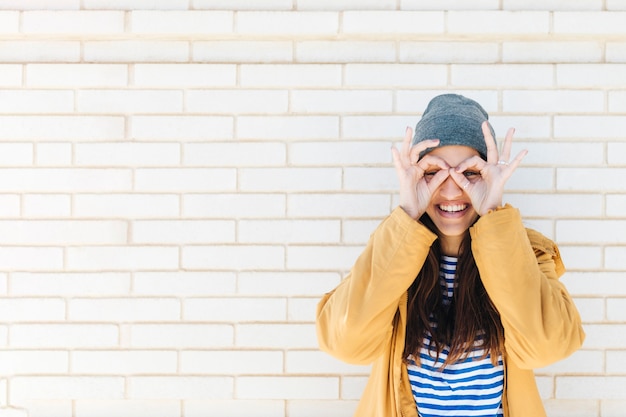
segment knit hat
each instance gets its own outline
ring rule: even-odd
[[[482,158],[486,160],[487,150],[481,124],[489,118],[487,113],[480,104],[473,100],[457,94],[443,94],[432,99],[428,105],[416,127],[412,145],[427,139],[440,139],[438,147],[450,145],[461,145],[470,147],[476,150]],[[495,140],[495,133],[490,123],[489,128]],[[433,149],[431,148],[420,154],[420,158]]]

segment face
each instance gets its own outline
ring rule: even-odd
[[[478,217],[467,194],[452,178],[448,177],[433,194],[429,205],[426,211],[440,232],[440,239],[444,245],[458,250],[458,246],[465,233]],[[445,146],[433,149],[429,154],[443,159],[450,167],[454,168],[470,157],[479,154],[472,147],[456,146]],[[468,170],[464,174],[469,181],[476,181],[480,176],[479,172]],[[433,167],[432,171],[427,170],[425,176],[427,181],[440,167]]]

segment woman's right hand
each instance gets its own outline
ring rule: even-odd
[[[411,147],[413,132],[411,128],[407,127],[404,140],[400,151],[393,145],[392,150],[393,159],[400,186],[400,207],[411,217],[416,220],[425,212],[431,199],[433,193],[446,179],[449,175],[449,165],[440,158],[427,154],[420,161],[419,157],[420,153],[439,144],[439,139],[432,139],[424,140]]]

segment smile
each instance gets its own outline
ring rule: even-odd
[[[455,204],[453,205],[439,205],[438,208],[443,211],[451,213],[454,213],[464,211],[469,206],[466,204]]]

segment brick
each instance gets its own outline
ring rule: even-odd
[[[16,34],[20,32],[20,13],[17,11],[0,11],[0,33],[5,34]]]
[[[244,415],[250,417],[284,417],[285,413],[285,409],[284,400],[246,400],[238,399],[234,400],[230,399],[220,400],[199,400],[185,400],[184,405],[185,417],[204,417],[209,413],[214,413],[222,417],[238,417]]]
[[[122,398],[124,394],[124,378],[109,376],[105,377],[69,376],[25,376],[11,378],[11,385],[10,402],[13,404],[20,404],[27,400],[52,399],[111,399]]]
[[[626,10],[626,4],[624,4],[622,0],[607,0],[605,1],[606,5],[606,9],[609,10]]]
[[[338,166],[372,164],[386,164],[391,162],[391,152],[389,142],[365,142],[298,142],[290,144],[289,149],[289,162],[299,166],[306,165],[324,166],[325,165],[334,165]]]
[[[426,108],[430,100],[434,97],[441,94],[449,93],[449,91],[444,89],[430,90],[398,90],[396,93],[396,111],[416,114],[421,114]],[[480,103],[483,108],[488,112],[497,112],[499,109],[499,95],[497,91],[483,90],[455,90],[457,93],[473,99]],[[397,139],[399,143],[402,138],[402,132],[399,132]],[[416,123],[411,123],[410,127],[414,127]]]
[[[558,0],[503,0],[503,9],[518,10],[545,10],[549,11],[564,10],[602,10],[603,6],[601,0],[580,1]]]
[[[341,241],[345,243],[365,245],[373,232],[380,222],[379,220],[342,220],[342,237]]]
[[[601,406],[601,416],[606,417],[620,417],[623,412],[624,408],[626,405],[626,400],[603,400],[600,402]]]
[[[71,364],[72,372],[82,374],[112,375],[147,374],[172,374],[177,372],[177,352],[173,351],[144,351],[73,351],[71,354]]]
[[[604,354],[602,351],[592,350],[582,350],[582,349],[575,352],[567,358],[549,366],[541,368],[535,370],[535,373],[540,375],[547,374],[599,374],[603,372],[605,367]]]
[[[230,114],[235,113],[239,114],[252,113],[262,114],[273,113],[283,113],[287,112],[288,106],[288,92],[284,91],[266,90],[193,90],[186,93],[186,111],[195,112],[202,112],[218,114]]]
[[[178,217],[180,210],[179,196],[169,194],[78,194],[73,196],[73,214],[75,217],[116,218],[159,218]]]
[[[2,326],[0,326],[0,344],[3,346],[8,346],[8,326],[4,325]]]
[[[183,247],[182,252],[182,264],[183,268],[191,270],[202,270],[206,269],[215,270],[248,270],[252,269],[257,270],[280,269],[284,269],[284,248],[281,246],[265,246],[243,245],[231,246],[214,245],[210,246],[191,246]]]
[[[192,60],[196,62],[222,62],[245,63],[281,63],[293,61],[293,47],[291,41],[234,40],[217,40],[213,41],[197,41],[192,43]]]
[[[560,244],[560,250],[562,258],[568,270],[590,270],[602,268],[603,264],[603,252],[601,248],[594,246],[569,246]]]
[[[371,90],[301,90],[297,90],[292,92],[290,100],[291,104],[291,110],[300,113],[359,113],[363,112],[374,113],[387,113],[391,112],[393,104],[393,99],[391,91]]]
[[[591,34],[596,35],[600,34],[611,35],[623,34],[626,33],[624,29],[624,22],[626,18],[626,13],[615,11],[610,12],[604,11],[555,11],[553,14],[553,32],[556,34]],[[583,20],[584,24],[580,25]]]
[[[52,11],[42,10],[40,11],[26,11],[22,13],[21,28],[21,32],[28,34],[119,34],[124,33],[124,13],[119,11]]]
[[[499,9],[499,1],[493,0],[473,0],[469,2],[462,0],[445,0],[435,3],[428,0],[401,0],[401,10],[474,10],[472,9],[481,10]]]
[[[544,191],[550,191],[554,189],[554,173],[552,169],[544,168],[517,168],[515,174],[508,181],[505,188],[505,191],[519,191],[523,190]]]
[[[339,379],[335,377],[300,377],[276,376],[274,377],[239,377],[237,380],[237,392],[239,398],[251,399],[337,399],[339,390]]]
[[[559,242],[576,243],[616,243],[621,242],[626,231],[626,221],[612,220],[557,220],[556,224],[557,238]]]
[[[0,216],[11,217],[18,217],[21,215],[20,210],[20,196],[15,194],[11,195],[0,195]]]
[[[111,113],[115,114],[140,113],[178,113],[183,111],[183,99],[182,92],[178,91],[144,90],[90,90],[88,91],[79,91],[77,95],[77,109],[79,112],[104,114]]]
[[[304,64],[292,65],[266,64],[262,65],[246,64],[241,64],[240,69],[239,82],[242,87],[279,87],[281,88],[292,87],[304,88],[309,87],[339,87],[342,83],[342,66],[335,64]]]
[[[60,373],[67,373],[69,369],[69,355],[66,351],[40,350],[35,351],[21,350],[2,350],[0,353],[0,372],[5,376],[22,374]]]
[[[592,271],[588,272],[569,272],[565,274],[561,281],[565,283],[570,293],[576,296],[609,296],[626,292],[626,280],[621,272],[617,272]]]
[[[612,374],[621,374],[626,373],[626,352],[622,351],[606,351],[606,367],[607,373]]]
[[[243,220],[238,223],[238,228],[237,241],[241,243],[327,243],[339,242],[340,238],[340,222],[327,220]]]
[[[152,270],[157,269],[170,270],[179,268],[178,249],[174,247],[128,246],[111,246],[89,247],[84,246],[80,247],[69,247],[66,251],[66,267],[71,270],[84,270],[88,271],[101,270],[108,270],[112,271],[121,270]]]
[[[626,157],[624,157],[624,153],[626,150],[626,144],[617,142],[612,143],[607,143],[607,162],[611,165],[626,165]]]
[[[0,143],[0,163],[3,167],[10,166],[25,166],[32,165],[34,157],[34,148],[32,144],[16,143]],[[0,93],[0,99],[2,96]]]
[[[350,268],[362,250],[362,247],[342,246],[335,246],[328,245],[324,246],[292,246],[287,248],[287,269],[317,270],[334,270],[339,269],[346,270]],[[322,258],[324,263],[319,263]]]
[[[370,167],[364,168],[353,167],[344,169],[344,180],[343,189],[353,191],[396,191],[399,185],[395,169],[390,167],[386,168],[380,168]]]
[[[626,69],[626,65],[622,64],[592,64],[556,64],[556,85],[561,88],[567,87],[588,88],[599,88],[604,89],[621,86],[623,81],[622,75]],[[609,47],[606,52],[610,51]],[[584,122],[589,123],[590,121]]]
[[[134,77],[133,76],[134,85],[144,87],[174,87],[179,88],[184,86],[189,87],[215,87],[234,86],[236,83],[236,66],[228,64],[136,64],[133,71]],[[194,91],[188,91],[188,94],[198,94]]]
[[[390,200],[388,195],[374,194],[336,194],[327,193],[323,194],[292,194],[288,196],[287,207],[287,214],[291,217],[311,217],[334,218],[348,217],[353,218],[372,217],[381,218],[389,214],[390,210]]]
[[[74,144],[74,160],[76,165],[93,166],[175,166],[179,165],[181,157],[180,145],[172,143],[147,143],[125,142],[118,142],[114,143],[102,143]]]
[[[236,173],[235,169],[203,168],[185,168],[181,169],[177,168],[166,169],[150,168],[142,168],[135,171],[135,187],[136,191],[163,192],[204,191],[233,191],[236,186]]]
[[[253,351],[249,350],[225,351],[185,351],[181,353],[180,366],[181,373],[200,373],[209,375],[256,374],[280,374],[283,370],[283,352],[277,351]]]
[[[80,42],[74,41],[56,41],[17,40],[13,41],[3,41],[3,47],[0,53],[0,59],[4,62],[21,62],[25,63],[50,62],[61,62],[65,63],[74,62],[79,62],[81,54],[80,49]],[[12,74],[14,78],[18,74]],[[9,82],[3,80],[3,84]]]
[[[339,27],[339,17],[338,13],[332,12],[312,12],[290,11],[242,11],[237,13],[236,25],[236,32],[239,34],[252,35],[275,35],[280,34],[281,36],[310,35],[334,35],[338,33]]]
[[[536,376],[535,378],[539,392],[540,396],[543,400],[554,397],[554,377],[546,377]]]
[[[86,62],[119,62],[135,63],[156,62],[160,63],[165,62],[187,62],[189,58],[189,42],[177,41],[124,40],[116,41],[110,41],[86,41],[83,46],[83,60]]]
[[[53,270],[60,270],[63,266],[63,250],[59,248],[33,247],[13,247],[5,246],[0,249],[0,269],[5,270],[21,270],[30,271]]]
[[[289,374],[335,374],[339,373],[343,375],[362,374],[369,374],[371,366],[357,366],[348,364],[332,357],[325,352],[317,351],[287,351],[285,372]]]
[[[367,377],[351,376],[342,378],[341,385],[341,398],[343,399],[356,400],[361,398],[367,382]]]
[[[339,119],[335,116],[273,116],[241,116],[237,118],[237,133],[238,139],[244,139],[261,140],[265,139],[272,140],[300,140],[323,139],[336,139],[339,135]]]
[[[0,221],[0,243],[7,245],[11,244],[30,245],[107,244],[122,243],[126,242],[127,228],[126,223],[109,221],[13,221]]]
[[[43,142],[36,144],[35,159],[35,163],[39,166],[68,166],[72,164],[72,143],[49,143]]]
[[[591,191],[623,191],[626,187],[621,179],[626,172],[626,170],[619,168],[557,168],[557,190],[571,190],[580,191],[584,190]]]
[[[605,311],[605,300],[598,298],[586,298],[576,297],[574,300],[583,322],[586,323],[601,322],[605,321],[606,314]]]
[[[500,59],[500,49],[497,43],[481,42],[459,42],[448,41],[444,42],[401,42],[399,46],[399,61],[403,63],[430,63],[434,64],[463,63],[473,64],[478,63],[497,63]]]
[[[45,0],[3,0],[0,4],[0,9],[19,10],[36,10],[40,9],[55,10],[79,10],[80,5],[78,0],[58,0],[51,4]]]
[[[605,247],[605,268],[610,269],[616,269],[623,270],[626,266],[626,248],[619,246],[615,247]],[[619,243],[623,243],[623,240],[620,240]]]
[[[291,0],[264,0],[251,3],[246,0],[192,0],[193,9],[216,9],[239,10],[291,10],[293,7]]]
[[[70,140],[96,140],[119,139],[124,137],[124,118],[116,116],[60,116],[35,115],[31,116],[0,116],[0,139],[7,140],[47,141]]]
[[[192,166],[231,167],[274,166],[280,166],[285,165],[287,158],[286,154],[287,152],[285,144],[281,143],[272,143],[238,142],[236,143],[218,143],[188,144],[184,146],[183,153],[183,164]]]
[[[507,91],[503,92],[503,111],[507,112],[552,113],[567,113],[571,112],[578,113],[596,113],[604,111],[604,94],[600,91],[551,90],[533,91]]]
[[[444,33],[445,27],[445,16],[443,11],[423,11],[419,12],[407,11],[371,11],[346,11],[343,13],[342,32],[346,34],[355,34],[359,33],[376,34],[413,34],[417,33],[426,34],[440,34]]]
[[[391,0],[384,0],[380,1],[376,0],[299,0],[296,7],[300,10],[357,10],[361,9],[366,10],[391,10],[396,8],[396,2]]]
[[[502,44],[502,61],[506,63],[582,63],[601,62],[603,58],[604,45],[600,42],[568,41],[534,41],[530,42],[518,41],[507,41]]]
[[[179,401],[173,400],[152,400],[148,401],[142,400],[78,400],[73,402],[76,417],[108,417],[117,415],[129,417],[141,417],[149,414],[152,417],[180,417],[180,405]]]
[[[128,294],[130,290],[130,274],[126,273],[45,273],[47,272],[35,273],[26,272],[22,273],[13,273],[11,277],[11,294],[22,296],[84,296],[95,295],[102,296],[111,295]]]
[[[22,86],[22,65],[1,64],[0,67],[0,86],[5,87],[15,87]],[[2,51],[4,51],[4,45],[8,42],[4,41],[3,44],[3,48],[0,52],[0,58],[2,58]],[[4,58],[3,61],[7,61]]]
[[[302,191],[309,191],[338,190],[341,186],[341,170],[337,168],[250,168],[246,169],[241,169],[239,173],[239,188],[243,191],[270,191],[278,189],[289,192]]]
[[[314,325],[300,324],[241,324],[237,326],[236,341],[236,347],[269,348],[277,348],[281,349],[290,348],[317,348],[318,345],[315,333]]]
[[[553,86],[553,67],[550,65],[538,64],[532,65],[516,64],[476,65],[454,64],[451,67],[451,85],[465,87],[487,87],[491,88],[500,87],[512,88],[517,87],[529,87],[533,88],[548,87]]]
[[[219,194],[191,194],[183,196],[183,216],[191,218],[205,217],[210,218],[267,218],[284,217],[286,209],[286,196],[283,194],[259,194],[241,193],[235,194],[221,193]]]
[[[288,410],[289,416],[298,417],[314,417],[322,415],[328,417],[341,417],[355,414],[357,409],[358,401],[340,400],[288,400]]]
[[[520,209],[524,217],[541,217],[572,218],[594,216],[602,217],[602,212],[603,200],[601,195],[587,194],[536,194],[532,195],[524,194],[515,194],[509,193],[506,197],[507,202]],[[579,234],[584,236],[584,232]]]
[[[626,382],[626,377],[617,377],[587,376],[583,377],[571,376],[556,377],[556,398],[571,399],[624,399],[624,392],[622,388]]]
[[[195,10],[191,11],[161,10],[157,10],[141,11],[135,10],[131,12],[130,21],[130,25],[132,33],[140,34],[179,35],[222,34],[228,34],[233,32],[234,13],[230,11],[203,11]]]
[[[54,91],[40,90],[2,90],[0,93],[0,112],[7,114],[18,113],[16,114],[59,113],[71,113],[74,109],[74,92],[58,90]]]
[[[337,285],[336,285],[326,287],[316,298],[290,298],[288,301],[288,321],[292,323],[298,322],[309,323],[315,323],[316,318],[315,315],[317,305],[322,294],[331,290]]]
[[[232,398],[234,390],[234,383],[233,378],[229,377],[178,376],[169,376],[165,377],[153,376],[138,376],[129,378],[128,398],[133,399],[172,399],[217,398],[221,399]]]
[[[605,47],[606,51],[605,56],[606,54],[606,63],[626,63],[626,43],[620,42],[607,42]]]
[[[258,296],[262,295],[269,296],[275,296],[282,295],[286,296],[303,295],[320,295],[339,284],[340,280],[340,276],[336,273],[286,272],[242,272],[238,274],[237,287],[237,292],[243,295]]]
[[[189,6],[189,0],[82,0],[82,6],[86,9],[95,9],[100,10],[109,9],[120,10],[118,9],[129,10],[146,9],[169,10],[174,10],[187,9]]]
[[[190,116],[132,116],[131,121],[130,132],[131,138],[141,140],[178,140],[187,141],[220,140],[232,138],[233,134],[233,118],[225,116],[221,117],[217,116],[206,117]]]
[[[449,11],[447,14],[447,32],[454,34],[496,34],[519,35],[547,35],[550,31],[550,13],[542,11]]]
[[[0,294],[3,295],[7,295],[8,293],[8,274],[4,273],[2,274],[0,274]]]
[[[495,115],[489,119],[496,133],[496,139],[501,143],[508,129],[512,127],[515,129],[515,137],[517,141],[527,138],[539,138],[543,140],[552,136],[552,122],[550,117],[546,116],[499,116]]]
[[[186,321],[227,322],[239,323],[244,322],[273,322],[285,320],[286,316],[286,300],[283,298],[248,298],[250,297],[235,298],[231,297],[227,298],[221,297],[219,298],[196,298],[185,300],[183,307],[183,316]]]
[[[370,116],[344,116],[342,119],[342,137],[348,139],[372,139],[376,140],[387,139],[398,140],[404,133],[407,126],[411,126],[415,124],[416,120],[415,116],[385,116],[374,115]]]
[[[359,41],[345,40],[320,41],[302,41],[295,44],[295,54],[297,62],[310,63],[335,63],[358,62],[395,62],[396,58],[396,47],[393,42],[375,41]]]
[[[60,321],[65,318],[65,302],[57,299],[44,299],[34,298],[32,299],[24,298],[18,299],[4,299],[0,307],[0,318],[4,322],[35,322],[45,320],[55,320]]]
[[[233,326],[221,324],[174,324],[161,323],[157,324],[136,324],[129,326],[130,334],[129,345],[133,347],[144,348],[176,348],[185,349],[206,347],[207,348],[213,348],[232,347],[234,344],[234,335]]]
[[[621,217],[626,211],[626,195],[616,194],[609,194],[605,196],[606,200],[606,216]]]
[[[174,321],[180,319],[180,304],[179,300],[168,298],[130,298],[84,299],[76,298],[69,301],[68,312],[68,316],[70,320],[79,321],[112,322],[159,321]]]
[[[231,243],[235,241],[235,222],[222,220],[216,221],[188,220],[157,220],[153,221],[143,220],[133,221],[132,228],[132,239],[134,243],[173,244],[204,243],[216,242]]]
[[[594,400],[575,400],[567,399],[569,400],[548,399],[543,401],[544,407],[548,415],[556,417],[582,417],[597,416],[598,408],[598,401]]]
[[[236,278],[233,272],[214,273],[198,272],[188,272],[180,271],[178,272],[139,272],[134,274],[133,285],[133,293],[143,295],[168,296],[193,296],[234,294],[236,291]]]
[[[608,108],[609,112],[624,112],[626,109],[626,95],[622,92],[615,92],[611,91],[608,95],[609,99],[609,104]],[[611,156],[610,147],[608,154],[610,158]],[[616,144],[612,146],[620,146],[622,145]]]
[[[528,154],[524,158],[522,164],[527,165],[542,165],[579,167],[586,166],[597,166],[603,164],[605,160],[604,153],[604,143],[594,142],[515,142],[515,138],[511,154],[516,155],[520,150],[524,149],[528,150]],[[499,138],[501,142],[503,138]]]
[[[28,408],[28,413],[29,417],[45,416],[51,414],[58,417],[72,417],[73,413],[72,400],[37,399],[37,400],[25,400],[23,406]]]
[[[583,346],[589,349],[602,348],[615,349],[619,349],[623,350],[626,346],[626,325],[622,324],[589,324],[584,327],[586,334],[586,338]],[[603,397],[595,397],[599,399]]]
[[[626,128],[626,124],[621,116],[555,116],[554,123],[554,137],[581,138],[607,138],[614,139],[621,138],[620,134],[614,130]]]
[[[359,86],[382,87],[386,88],[395,87],[425,87],[429,88],[446,86],[448,81],[447,67],[445,65],[431,64],[422,65],[416,64],[396,64],[392,66],[381,64],[346,64],[345,69],[345,84],[349,86]]]
[[[69,345],[73,348],[92,347],[107,348],[117,346],[119,339],[118,332],[118,326],[109,324],[20,324],[11,326],[11,333],[10,346],[14,347],[29,348],[55,348],[66,349]]]

